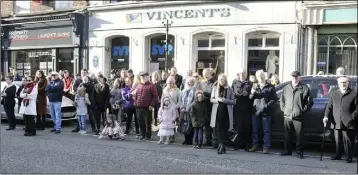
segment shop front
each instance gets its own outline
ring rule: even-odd
[[[307,28],[306,32],[308,45],[307,52],[307,67],[306,74],[315,74],[319,72],[326,74],[335,74],[337,68],[341,67],[345,68],[345,73],[349,75],[358,75],[357,52],[358,45],[357,24],[357,1],[341,1],[339,2],[328,2],[312,3],[314,2],[304,4],[304,10],[303,23]]]
[[[227,74],[230,81],[234,78],[240,68],[246,68],[252,75],[256,70],[263,69],[272,75],[277,74],[281,80],[289,78],[289,74],[297,67],[297,33],[299,27],[296,23],[296,8],[297,2],[247,2],[217,3],[197,1],[174,1],[170,2],[157,2],[121,5],[105,5],[89,7],[90,16],[89,21],[89,69],[108,75],[110,69],[131,68],[135,71],[144,71],[151,72],[165,69],[165,62],[169,68],[173,66],[177,67],[179,73],[184,74],[188,69],[201,73],[203,69],[210,68],[218,74],[223,73]],[[170,24],[167,31],[166,25],[167,19]],[[292,14],[287,14],[287,11],[292,11]]]
[[[52,71],[67,70],[71,73],[77,73],[81,67],[81,57],[83,56],[81,48],[81,36],[82,32],[79,32],[76,27],[79,27],[75,17],[71,19],[68,15],[57,16],[57,20],[49,19],[55,17],[43,17],[41,21],[33,19],[28,19],[20,21],[18,20],[4,20],[2,27],[4,32],[3,51],[3,71],[6,73],[9,67],[13,67],[19,76],[27,74],[35,75],[36,70],[42,70],[46,74]]]

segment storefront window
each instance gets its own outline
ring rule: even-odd
[[[24,76],[25,73],[30,73],[30,75],[35,75],[36,71],[38,70],[42,70],[46,74],[51,70],[53,69],[52,60],[52,52],[51,48],[46,50],[33,50],[13,51],[12,53],[12,57],[11,61],[12,65],[20,76]]]
[[[248,37],[248,71],[249,75],[254,75],[257,70],[263,69],[267,73],[269,78],[273,75],[279,75],[279,57],[280,53],[279,42],[280,35],[275,33],[269,32],[256,32],[254,33],[248,34],[247,39]]]
[[[117,69],[119,70],[124,68],[128,69],[129,67],[129,37],[128,37],[123,36],[119,37],[112,39],[112,45],[111,64],[111,69]]]
[[[335,74],[337,67],[341,67],[345,68],[345,73],[348,75],[357,75],[358,71],[357,70],[357,34],[353,35],[319,35],[318,38],[317,71],[322,71],[326,74]]]
[[[198,59],[196,65],[196,71],[200,74],[202,73],[203,69],[207,68],[211,68],[216,74],[225,73],[225,52],[226,46],[225,48],[226,41],[224,35],[220,33],[216,33],[206,32],[207,33],[202,33],[197,35],[196,37],[197,41],[197,55]]]
[[[150,41],[150,53],[151,63],[151,67],[157,67],[154,69],[165,70],[165,61],[166,55],[165,57],[166,40],[166,36],[164,35],[159,35],[161,36],[156,36],[151,38]],[[168,35],[168,39],[167,58],[168,58],[167,63],[167,67],[169,68],[174,67],[175,49],[175,37],[172,35]]]
[[[71,48],[67,48],[69,49],[57,49],[57,56],[56,54],[57,60],[57,69],[60,70],[68,70],[72,76],[74,69],[74,62],[73,55],[74,50]]]

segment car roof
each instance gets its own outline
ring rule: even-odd
[[[301,80],[312,79],[336,79],[340,77],[336,75],[310,75],[308,76],[303,76],[302,75]],[[358,76],[352,75],[344,75],[349,78],[350,81],[357,81]]]

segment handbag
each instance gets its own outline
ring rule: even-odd
[[[190,118],[188,117],[183,117],[180,121],[179,125],[178,132],[184,134],[190,134],[192,131],[192,126],[190,120]],[[186,115],[188,114],[184,114],[182,115]]]

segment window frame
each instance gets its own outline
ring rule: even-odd
[[[198,36],[196,39],[197,43],[196,41],[196,47],[197,49],[195,50],[199,51],[203,50],[207,51],[214,50],[212,51],[219,50],[226,50],[226,41],[227,43],[225,36],[217,35],[211,35],[209,36]],[[224,40],[225,42],[223,47],[212,47],[212,41],[214,40]],[[209,46],[207,47],[199,47],[198,45],[198,41],[201,40],[209,40]]]

